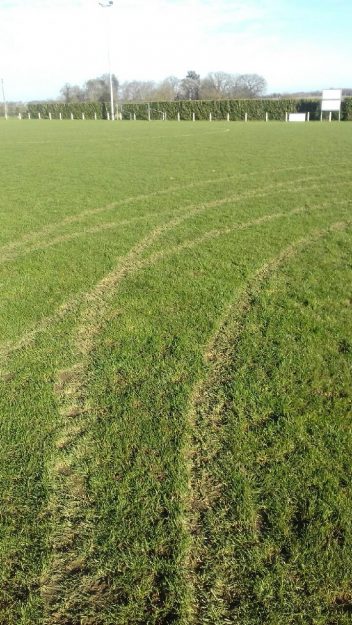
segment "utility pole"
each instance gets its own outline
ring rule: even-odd
[[[4,84],[4,80],[5,79],[1,78],[2,90],[3,99],[4,107],[4,116],[7,121],[7,104],[5,94]]]
[[[115,116],[114,115],[114,106],[113,87],[112,80],[111,65],[109,33],[109,25],[107,21],[107,42],[108,62],[109,70],[110,88],[111,110],[111,120],[114,120]],[[104,0],[99,2],[99,5],[104,8],[109,8],[113,6],[113,0]]]

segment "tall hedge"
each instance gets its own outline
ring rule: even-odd
[[[343,100],[342,105],[341,116],[344,121],[352,121],[352,97],[347,97]]]
[[[288,99],[252,99],[201,101],[183,101],[161,102],[139,103],[129,103],[122,105],[122,113],[123,119],[133,119],[134,115],[139,119],[148,119],[148,105],[151,119],[162,119],[162,115],[166,114],[166,119],[176,120],[179,114],[181,120],[191,120],[194,112],[196,120],[208,120],[211,112],[212,120],[226,120],[228,114],[231,121],[237,121],[244,120],[246,112],[249,120],[264,121],[267,112],[270,120],[284,121],[286,112],[309,112],[311,121],[320,119],[320,111],[321,101],[317,99]],[[345,100],[342,113],[346,116],[342,119],[349,119],[346,115],[347,107],[351,107],[347,110],[352,111],[352,97],[350,104]]]
[[[208,120],[211,112],[213,120],[226,120],[228,115],[231,121],[244,120],[246,112],[249,121],[254,120],[263,121],[267,112],[270,120],[284,121],[286,112],[309,112],[311,121],[320,119],[320,99],[288,99],[207,100],[191,101],[187,100],[143,103],[127,103],[118,105],[118,110],[123,119],[147,120],[149,116],[153,120],[164,119],[177,120],[179,115],[181,120],[192,120],[194,114],[196,120]],[[99,119],[107,119],[107,114],[110,109],[110,104],[95,102],[86,102],[73,104],[55,103],[28,104],[27,111],[33,117],[38,117],[39,112],[42,118],[49,118],[49,112],[53,119],[58,119],[61,113],[63,119],[71,119],[71,112],[75,119],[81,119],[84,113],[85,119],[94,119],[95,115]],[[341,119],[352,121],[352,98],[345,98],[342,104]],[[334,114],[335,119],[338,114]]]
[[[51,103],[29,104],[27,107],[27,111],[32,117],[37,118],[40,113],[41,118],[48,119],[49,117],[49,113],[51,113],[52,119],[59,119],[61,114],[63,119],[71,119],[71,112],[75,119],[82,119],[82,115],[83,113],[86,119],[94,119],[96,113],[98,119],[107,119],[107,106],[105,103],[95,102],[86,102],[82,103],[72,103],[68,104],[62,103]]]

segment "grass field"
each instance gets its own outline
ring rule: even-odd
[[[345,625],[352,622],[351,391],[352,320],[351,179],[352,124],[171,123],[0,121],[0,293],[0,625]]]

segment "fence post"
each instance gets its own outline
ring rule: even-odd
[[[180,122],[180,114],[178,111],[177,116],[177,121]]]
[[[249,121],[248,120],[248,113],[245,113],[245,122]]]
[[[72,112],[71,113],[71,120],[75,119],[74,118],[74,116]]]
[[[28,119],[31,119],[31,115],[28,111]]]
[[[310,113],[308,110],[307,115],[307,120],[309,123],[310,119]]]
[[[285,112],[285,122],[288,122],[288,114],[289,113]]]
[[[150,123],[151,119],[150,104],[149,102],[148,104],[148,120]]]
[[[329,112],[329,122],[333,121],[332,120],[332,114],[333,113]]]
[[[133,116],[134,121],[136,121],[136,113],[134,113]]]
[[[211,123],[212,119],[212,113],[209,113],[209,120]]]
[[[41,119],[41,114],[39,111],[38,115],[38,119]]]
[[[59,115],[59,119],[62,120],[62,114],[60,111]]]
[[[268,114],[266,111],[266,114],[265,121],[268,122]]]
[[[195,122],[195,114],[193,111],[192,116],[192,121]]]
[[[227,113],[227,122],[231,121],[230,120],[230,115],[231,114]]]

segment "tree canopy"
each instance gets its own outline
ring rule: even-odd
[[[124,102],[163,101],[209,99],[256,98],[263,96],[266,90],[266,83],[265,78],[257,74],[236,74],[219,71],[208,73],[203,79],[195,70],[189,70],[184,78],[169,76],[159,82],[133,80],[124,82],[120,84],[116,76],[112,74],[112,81],[115,100]],[[75,102],[94,101],[105,102],[110,100],[110,79],[108,73],[98,77],[87,80],[82,87],[66,83],[60,91],[61,97],[66,103]]]

